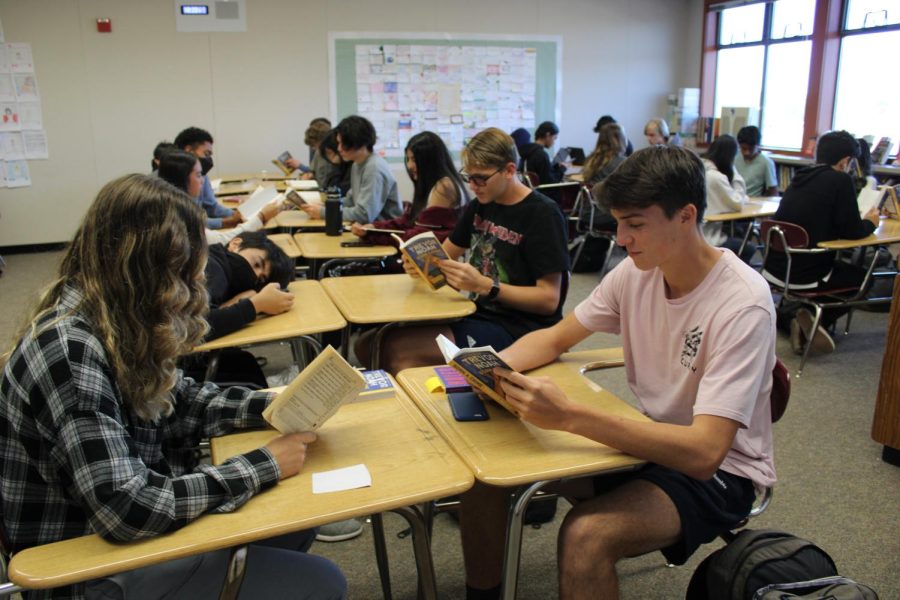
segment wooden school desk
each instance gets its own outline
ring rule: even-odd
[[[317,340],[310,336],[320,333],[339,330],[346,326],[346,321],[327,295],[319,282],[310,280],[290,282],[288,289],[295,294],[293,306],[289,311],[278,315],[260,317],[240,330],[200,345],[193,349],[193,353],[200,352],[218,351],[225,348],[250,345],[285,340],[290,340],[295,360],[299,360],[302,351],[301,342],[311,346],[317,354],[322,349]],[[207,380],[212,379],[217,368],[217,353],[210,357],[206,375]]]
[[[292,235],[285,233],[269,233],[267,236],[269,240],[276,244],[288,257],[294,259],[298,258],[302,255],[299,248],[294,241]]]
[[[400,389],[396,397],[346,405],[320,429],[318,441],[310,445],[302,472],[257,495],[234,513],[205,515],[176,532],[129,543],[111,543],[94,534],[28,549],[14,555],[9,566],[10,581],[27,589],[44,589],[80,582],[187,556],[232,547],[344,519],[391,511],[401,514],[412,527],[417,566],[425,598],[434,599],[436,595],[428,537],[420,512],[411,505],[466,491],[472,486],[473,476]],[[319,495],[311,494],[312,473],[355,465],[364,462],[372,476],[372,487]],[[251,430],[211,440],[214,462],[260,447],[279,434],[273,430]]]
[[[743,204],[740,211],[703,216],[706,222],[727,222],[731,223],[744,220],[752,221],[761,218],[774,216],[777,211],[780,204],[780,197],[751,197],[748,203]],[[737,253],[739,257],[743,252],[745,247],[754,228],[748,224]]]
[[[820,242],[817,246],[832,250],[842,250],[870,246],[888,245],[895,243],[900,243],[900,221],[894,219],[882,217],[879,225],[875,232],[867,237],[855,240],[846,240],[842,239]]]
[[[325,223],[324,219],[315,219],[311,218],[304,211],[291,209],[287,209],[280,212],[266,224],[265,229],[282,228],[287,229],[292,231],[296,229],[324,229]]]
[[[424,382],[435,374],[433,366],[402,370],[397,379],[439,432],[472,470],[479,481],[495,486],[514,488],[508,521],[503,580],[503,597],[508,600],[515,598],[524,511],[533,495],[548,483],[562,479],[634,469],[642,465],[643,461],[583,437],[559,431],[544,430],[521,421],[496,404],[486,402],[491,419],[487,421],[458,422],[453,418],[445,393],[428,393]],[[622,356],[621,348],[564,353],[558,361],[532,371],[528,375],[550,376],[569,397],[617,415],[636,420],[649,420],[633,407],[581,376],[580,370],[589,363],[620,360]]]
[[[475,304],[448,286],[434,291],[423,281],[403,273],[347,277],[326,278],[321,281],[324,289],[348,322],[342,337],[342,350],[346,356],[349,346],[350,324],[383,324],[373,338],[372,357],[372,369],[379,369],[381,341],[390,328],[411,324],[421,324],[456,320],[474,313],[476,309]]]
[[[342,243],[359,241],[358,237],[346,231],[339,236],[329,236],[322,232],[306,232],[295,234],[294,238],[304,257],[311,261],[310,267],[312,272],[317,279],[323,279],[329,267],[338,262],[347,262],[353,260],[379,259],[396,254],[398,250],[394,246],[384,245],[349,247],[341,246]]]
[[[704,220],[708,222],[723,222],[767,217],[772,216],[777,212],[780,202],[780,197],[751,197],[749,202],[743,205],[740,211],[710,215],[705,215]]]
[[[289,179],[293,177],[284,175],[280,170],[276,171],[262,171],[237,173],[221,175],[218,177],[213,177],[210,179],[219,179],[223,183],[235,183],[253,180],[270,181],[277,181]]]

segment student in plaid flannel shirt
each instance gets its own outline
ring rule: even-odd
[[[158,178],[132,174],[105,185],[90,208],[64,258],[59,275],[40,302],[15,348],[0,359],[0,509],[11,552],[95,532],[109,540],[128,541],[176,530],[207,512],[232,512],[257,493],[300,471],[308,444],[316,440],[313,433],[285,435],[256,450],[216,465],[198,464],[193,449],[202,438],[224,434],[238,428],[265,425],[261,415],[271,395],[236,387],[222,389],[185,378],[175,367],[175,359],[200,341],[206,330],[207,299],[203,277],[206,254],[201,211],[185,195]],[[300,532],[251,547],[240,597],[301,596],[305,598],[344,598],[347,584],[338,568],[327,560],[296,551],[311,543],[311,532]],[[42,593],[32,593],[30,597],[116,598],[219,597],[230,550],[222,550]]]

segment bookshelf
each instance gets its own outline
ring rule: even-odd
[[[770,153],[769,156],[776,164],[776,176],[778,183],[778,188],[781,193],[788,187],[796,169],[805,166],[814,164],[814,160],[810,158],[795,156]],[[900,180],[900,165],[873,165],[873,174],[880,183],[885,183],[892,180]]]

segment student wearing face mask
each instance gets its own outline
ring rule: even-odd
[[[177,148],[195,155],[200,161],[203,180],[202,189],[196,201],[203,208],[207,215],[207,229],[233,228],[243,220],[239,212],[228,208],[219,203],[215,196],[207,174],[213,167],[213,139],[210,133],[197,127],[189,127],[180,132],[174,140],[174,144]]]

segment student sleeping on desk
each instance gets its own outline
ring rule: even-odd
[[[261,414],[273,395],[237,387],[223,389],[186,378],[175,366],[175,360],[200,342],[207,329],[203,270],[206,259],[202,211],[184,194],[155,176],[129,175],[105,185],[88,211],[62,261],[58,277],[36,307],[13,350],[0,358],[0,510],[12,552],[96,532],[105,539],[125,542],[175,531],[208,512],[233,512],[257,493],[300,471],[315,434],[308,432],[281,436],[261,448],[216,465],[198,464],[193,449],[202,438],[222,435],[241,428],[266,426]],[[108,598],[144,598],[171,595],[188,598],[216,598],[221,590],[230,549],[185,558],[57,590],[30,593],[29,597]],[[296,551],[310,541],[310,532],[299,532],[279,548],[251,545],[241,597],[268,597],[310,593],[317,598],[343,598],[347,587],[340,571],[329,561]]]

